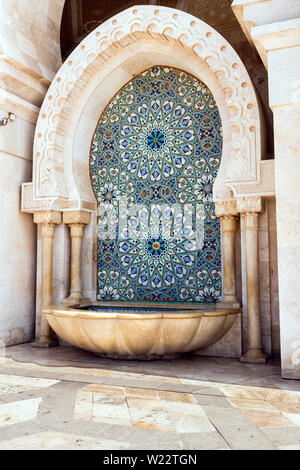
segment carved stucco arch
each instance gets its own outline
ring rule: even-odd
[[[232,47],[219,33],[202,21],[184,12],[170,8],[148,5],[132,7],[120,13],[104,23],[87,36],[72,53],[59,70],[48,91],[41,109],[36,129],[33,159],[33,183],[23,185],[23,208],[29,212],[52,209],[60,210],[79,208],[92,209],[90,197],[85,202],[77,183],[76,171],[80,171],[72,147],[78,128],[79,118],[88,100],[94,93],[96,86],[100,87],[106,71],[106,77],[114,72],[117,77],[126,65],[135,57],[139,57],[140,61],[135,61],[133,75],[142,71],[143,61],[149,52],[161,51],[161,58],[165,53],[165,61],[161,65],[175,65],[176,57],[186,57],[186,68],[183,60],[182,67],[190,72],[188,63],[198,61],[199,67],[192,72],[207,84],[215,97],[220,96],[217,100],[225,131],[222,161],[214,192],[215,199],[230,199],[235,191],[235,183],[258,182],[258,165],[261,158],[261,125],[259,107],[255,91],[245,67]],[[206,80],[201,75],[201,69],[208,71]],[[127,81],[124,77],[120,82],[120,88]],[[117,90],[112,90],[107,103]]]

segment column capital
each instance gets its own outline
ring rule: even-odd
[[[85,224],[81,223],[71,223],[70,225],[69,223],[70,230],[70,234],[72,239],[75,238],[82,238],[83,236],[83,231]]]
[[[227,217],[234,217],[238,216],[238,213],[236,200],[226,200],[222,201],[216,201],[215,204],[215,212],[217,217],[222,217],[220,218]]]
[[[39,224],[45,224],[49,225],[52,224],[56,225],[61,224],[61,212],[57,211],[40,211],[34,213],[34,223]]]
[[[74,224],[87,225],[90,223],[91,216],[90,212],[82,211],[66,211],[64,212],[63,213],[63,223],[66,224],[70,225]]]
[[[252,196],[250,197],[241,197],[237,198],[237,208],[238,212],[243,214],[254,213],[258,213],[262,212],[262,198],[259,196]]]
[[[257,231],[259,228],[259,213],[257,212],[246,212],[248,213],[243,213],[242,215],[244,219],[244,225],[245,231],[249,231],[252,230]]]

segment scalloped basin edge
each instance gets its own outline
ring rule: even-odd
[[[177,307],[158,310],[157,307],[145,308],[145,312],[139,313],[135,310],[131,312],[129,307],[126,312],[120,311],[110,311],[106,309],[97,311],[84,310],[85,305],[79,305],[66,307],[65,305],[55,305],[42,309],[53,330],[65,341],[73,345],[106,357],[126,359],[144,359],[167,358],[179,354],[187,353],[207,347],[215,343],[228,332],[240,312],[240,308],[228,307],[200,307],[189,308]],[[100,309],[100,305],[92,304]]]

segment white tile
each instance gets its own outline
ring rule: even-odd
[[[95,403],[97,404],[93,404],[93,420],[98,422],[114,424],[119,425],[131,426],[131,421],[128,409],[126,405],[127,404],[121,405],[99,404]]]
[[[293,423],[298,426],[300,426],[300,414],[290,413],[283,412],[282,414],[286,417]]]
[[[40,404],[41,404],[42,398],[35,398],[37,399],[32,399],[15,402],[0,404],[0,426],[6,426],[32,420],[36,418]]]
[[[0,442],[0,450],[71,450],[75,449],[98,450],[120,450],[129,448],[129,443],[125,442],[119,442],[111,440],[99,438],[92,438],[80,435],[55,432],[43,432],[38,434],[34,434]]]
[[[0,375],[0,394],[16,393],[25,392],[29,390],[49,387],[59,382],[58,380],[53,380],[36,378],[15,376],[5,375]]]
[[[211,432],[215,431],[215,429],[200,406],[191,404],[162,401],[165,408],[178,433],[184,433]]]

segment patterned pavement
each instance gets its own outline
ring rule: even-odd
[[[296,381],[285,381],[280,379],[278,365],[245,366],[234,360],[193,357],[170,361],[157,361],[149,363],[105,360],[83,351],[60,347],[39,354],[28,345],[7,348],[8,355],[0,362],[0,449],[159,449],[176,450],[221,449],[300,449],[300,383]],[[217,380],[223,374],[224,382],[207,380],[200,376],[213,369]]]

